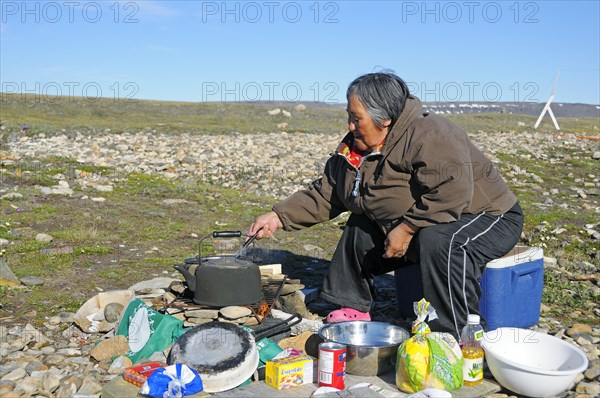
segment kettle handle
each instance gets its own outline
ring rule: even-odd
[[[241,237],[243,233],[239,230],[227,230],[225,231],[213,231],[212,233],[212,237],[215,238],[226,238]]]

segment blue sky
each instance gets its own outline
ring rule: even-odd
[[[357,76],[384,68],[392,70],[408,82],[412,91],[426,101],[512,101],[545,102],[552,91],[553,81],[560,70],[555,96],[557,102],[600,103],[600,1],[268,1],[136,1],[98,0],[20,1],[0,0],[0,91],[20,93],[31,92],[50,97],[55,95],[189,101],[260,101],[281,100],[345,103],[345,88]]]

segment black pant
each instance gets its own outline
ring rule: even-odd
[[[351,215],[335,252],[320,294],[321,298],[343,307],[349,307],[364,312],[369,311],[373,300],[373,278],[397,268],[414,264],[420,265],[424,298],[435,308],[439,319],[428,323],[432,330],[447,332],[457,337],[469,314],[479,314],[479,302],[481,290],[478,280],[488,262],[507,254],[519,240],[523,224],[523,213],[518,203],[500,217],[485,213],[471,214],[462,214],[458,221],[423,228],[414,236],[404,257],[399,259],[383,259],[385,235],[377,225],[363,215]]]

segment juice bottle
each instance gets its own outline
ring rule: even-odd
[[[479,315],[469,314],[467,319],[468,323],[463,329],[461,333],[462,348],[462,352],[464,360],[463,371],[463,384],[467,386],[473,386],[482,382],[483,378],[483,368],[484,352],[479,341],[483,338],[483,329],[480,323],[480,319]]]

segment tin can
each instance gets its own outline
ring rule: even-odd
[[[346,346],[342,344],[330,342],[326,342],[319,345],[318,369],[318,385],[332,387],[341,390],[345,388],[346,349]]]

